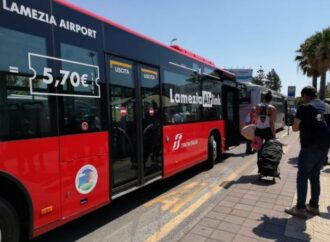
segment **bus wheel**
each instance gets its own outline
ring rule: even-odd
[[[17,242],[19,241],[20,231],[20,226],[19,224],[17,215],[15,211],[10,204],[9,204],[4,200],[0,198],[0,242]]]
[[[210,169],[214,167],[218,152],[217,151],[218,145],[212,134],[209,138],[208,143],[208,168],[210,168]]]

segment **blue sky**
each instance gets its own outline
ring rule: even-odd
[[[101,0],[97,1],[75,0],[68,0],[77,5],[166,44],[170,43],[171,39],[177,38],[176,44],[215,62],[217,66],[224,68],[252,68],[254,76],[261,65],[267,74],[273,67],[282,79],[282,93],[287,94],[287,86],[296,84],[298,94],[302,87],[311,83],[311,79],[306,77],[297,69],[297,65],[294,61],[295,52],[306,38],[318,31],[330,26],[330,0],[324,0],[203,0]],[[329,74],[326,81],[330,79]]]

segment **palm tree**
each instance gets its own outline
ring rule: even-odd
[[[319,76],[320,75],[317,70],[313,68],[310,64],[308,64],[307,58],[308,57],[303,54],[303,47],[304,49],[303,43],[300,48],[295,52],[300,53],[295,57],[295,61],[299,62],[298,63],[298,70],[299,68],[302,70],[303,74],[307,75],[308,77],[312,77],[312,84],[315,89],[317,89],[317,79]]]
[[[326,74],[329,69],[330,71],[330,28],[327,28],[322,31],[320,41],[316,49],[317,63],[317,69],[320,71],[321,75],[320,86],[320,90],[319,95],[320,93],[320,99],[324,100],[325,96],[326,75]]]
[[[301,44],[299,49],[296,52],[299,54],[295,57],[295,61],[299,62],[298,63],[298,68],[300,68],[303,72],[303,73],[309,77],[312,77],[313,83],[313,87],[317,89],[317,79],[320,75],[320,74],[315,64],[316,62],[316,49],[318,44],[319,34],[320,33],[318,33],[314,35],[305,40],[305,42]]]
[[[321,76],[320,86],[320,90],[319,94],[321,99],[324,99],[325,95],[326,72],[330,69],[330,28],[326,28],[322,32],[318,32],[312,36],[306,39],[304,43],[300,45],[300,47],[297,51],[298,54],[295,59],[298,63],[298,67],[308,76],[313,76],[313,86],[317,89],[317,80],[318,76]]]

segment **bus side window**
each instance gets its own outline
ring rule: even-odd
[[[87,98],[83,95],[87,93],[83,85],[73,86],[68,82],[64,88],[69,92],[66,96],[60,97],[59,108],[62,115],[60,118],[60,134],[71,134],[93,132],[105,130],[106,126],[106,109],[102,109],[101,107],[104,103],[105,98],[100,94],[101,98],[95,96]],[[76,66],[69,62],[61,61],[62,69],[73,73],[75,72],[80,74],[85,73],[89,79],[87,79],[86,85],[92,87],[92,83],[94,83],[94,77],[97,73],[94,73],[87,75],[91,70],[87,65],[93,65],[94,66],[98,64],[98,54],[96,51],[79,47],[78,46],[62,42],[60,44],[61,58],[72,61],[82,62],[84,65]],[[104,84],[100,79],[98,85],[102,86],[99,90],[105,90]]]
[[[48,56],[48,41],[51,41],[51,29],[47,26],[38,26],[38,31],[29,31],[22,26],[16,24],[15,30],[2,27],[0,27],[0,46],[6,48],[0,48],[0,56],[5,58],[0,58],[0,102],[1,106],[0,125],[0,140],[5,141],[29,138],[33,138],[51,136],[57,135],[57,125],[56,98],[45,95],[35,95],[31,94],[31,85],[30,80],[31,74],[31,68],[33,68],[36,75],[32,87],[43,93],[48,91],[47,85],[43,81],[44,67],[52,67],[52,64],[47,62],[45,58],[41,59],[33,58],[28,54],[35,53]],[[8,67],[12,67],[17,70],[13,72],[8,72]]]
[[[8,112],[8,118],[7,122],[9,125],[9,134],[7,135],[11,134],[14,136],[18,136],[18,135],[20,132],[20,114],[21,110],[20,109],[20,105],[17,103],[9,103],[8,105],[8,109],[3,112],[3,113]]]
[[[41,137],[49,135],[50,125],[50,121],[49,112],[45,108],[44,102],[39,101],[35,101],[37,102],[27,100],[23,103],[21,99],[16,100],[12,98],[3,112],[4,114],[1,119],[2,128],[0,133],[2,138],[8,140],[23,139],[28,138]],[[7,131],[4,131],[6,126]],[[4,107],[0,108],[4,110]]]

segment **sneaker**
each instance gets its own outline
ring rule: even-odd
[[[286,213],[291,215],[294,216],[305,219],[307,218],[306,212],[305,214],[306,209],[300,209],[295,206],[291,208],[287,208],[284,210]]]
[[[308,203],[306,206],[306,211],[316,216],[319,216],[320,214],[319,208],[317,208],[311,207]]]

